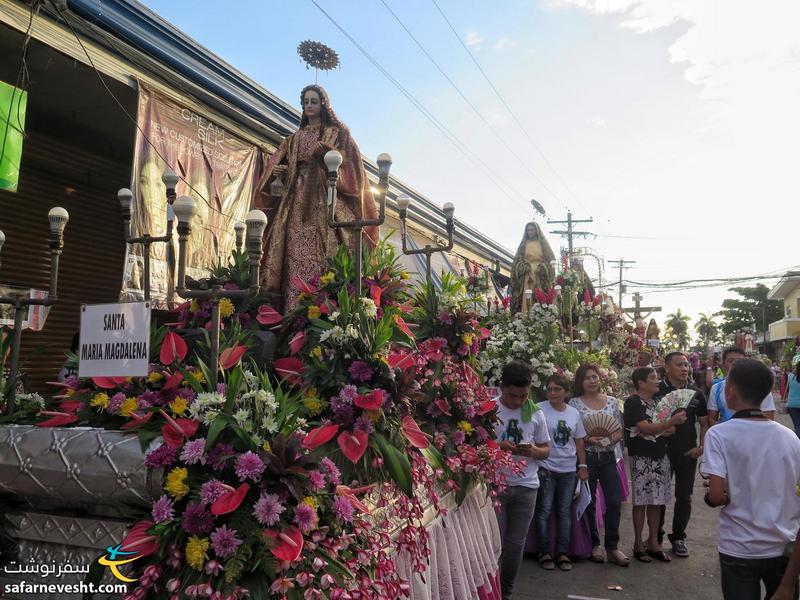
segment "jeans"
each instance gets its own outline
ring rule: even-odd
[[[549,526],[550,516],[554,507],[556,511],[556,555],[568,555],[571,537],[572,517],[571,508],[577,480],[577,473],[574,471],[563,473],[552,472],[544,469],[539,469],[539,476],[540,485],[539,492],[539,503],[536,515],[536,529],[539,555],[550,554],[549,543]]]
[[[521,565],[526,537],[536,508],[537,489],[529,488],[522,486],[509,486],[498,498],[501,505],[497,512],[502,538],[502,550],[499,562],[502,600],[511,600],[514,582]]]
[[[595,515],[596,488],[598,480],[602,488],[605,500],[606,508],[604,519],[605,527],[604,545],[607,550],[617,549],[619,541],[619,530],[621,507],[621,490],[619,476],[616,465],[616,457],[614,452],[587,452],[587,462],[589,474],[589,483],[592,502],[586,510],[588,518],[593,547],[601,545]]]
[[[721,582],[724,600],[760,600],[761,582],[763,582],[765,589],[765,599],[770,599],[778,587],[788,564],[788,557],[782,556],[764,559],[744,559],[731,556],[720,553],[721,577]],[[798,589],[796,584],[793,597],[798,600]]]
[[[800,408],[789,407],[788,412],[793,423],[794,429],[796,434],[800,437]]]
[[[686,539],[686,531],[691,515],[691,503],[697,465],[697,460],[685,456],[675,457],[670,456],[671,470],[675,480],[675,496],[672,526],[672,533],[667,537],[672,542]],[[659,544],[663,542],[666,507],[662,505],[658,539]]]

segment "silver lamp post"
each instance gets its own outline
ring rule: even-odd
[[[401,223],[402,252],[407,255],[413,255],[424,254],[426,261],[426,280],[429,286],[432,281],[432,276],[431,257],[433,253],[448,251],[452,249],[454,245],[454,214],[455,208],[453,204],[448,202],[443,205],[443,215],[444,213],[448,241],[446,245],[426,245],[422,248],[410,249],[407,246],[407,229],[406,225],[408,210],[411,204],[411,197],[406,194],[402,193],[395,199],[399,210],[399,215]]]
[[[175,188],[179,180],[178,176],[172,169],[166,169],[162,175],[162,182],[166,185],[167,208],[167,226],[165,236],[155,236],[145,233],[138,237],[131,237],[131,219],[132,191],[126,188],[122,188],[118,191],[117,195],[122,211],[126,244],[142,244],[143,248],[144,276],[144,301],[150,301],[150,246],[154,243],[171,243],[174,217],[172,205],[176,197]]]
[[[362,289],[362,231],[363,227],[379,226],[385,222],[386,195],[388,190],[388,178],[392,161],[389,154],[383,153],[378,156],[377,161],[379,172],[378,192],[379,216],[375,219],[357,219],[349,221],[339,221],[335,220],[336,184],[338,180],[338,171],[343,161],[341,154],[334,149],[325,154],[324,159],[328,175],[327,184],[328,226],[335,229],[342,228],[351,230],[355,236],[356,293],[360,297]]]
[[[0,297],[0,304],[14,305],[14,328],[9,385],[9,391],[6,402],[6,414],[13,414],[16,398],[16,388],[19,370],[19,359],[21,344],[22,323],[29,307],[33,305],[50,306],[57,302],[58,284],[58,273],[60,256],[63,250],[63,233],[69,218],[68,212],[63,207],[54,207],[47,213],[50,226],[50,237],[49,241],[50,253],[50,272],[48,296],[44,298],[26,298]],[[0,230],[0,250],[5,242],[6,236]]]
[[[238,299],[255,296],[260,291],[260,265],[262,257],[262,238],[267,225],[267,216],[260,210],[251,210],[246,217],[246,243],[250,266],[250,283],[248,288],[243,290],[224,290],[224,281],[212,280],[210,288],[203,290],[191,290],[186,287],[186,267],[188,241],[191,235],[191,221],[197,210],[196,201],[190,196],[181,196],[174,201],[173,208],[178,221],[177,229],[179,240],[178,277],[176,292],[182,299],[197,299],[201,301],[210,301],[212,306],[211,317],[212,322],[211,333],[211,359],[212,389],[217,386],[219,371],[219,343],[221,319],[218,302],[223,298]]]

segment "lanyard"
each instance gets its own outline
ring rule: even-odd
[[[736,412],[730,419],[745,418],[765,418],[763,412],[759,409],[744,409]]]

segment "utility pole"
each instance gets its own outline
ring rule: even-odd
[[[571,211],[568,210],[567,219],[565,220],[554,220],[548,219],[547,224],[566,224],[566,230],[559,230],[549,232],[566,238],[568,242],[568,249],[570,264],[573,254],[573,237],[585,237],[593,234],[591,232],[583,231],[576,231],[572,228],[574,224],[583,223],[589,223],[593,222],[593,218],[583,219],[573,219]]]
[[[623,270],[629,267],[625,265],[635,264],[637,261],[627,261],[621,258],[618,260],[610,260],[608,263],[617,264],[619,268],[619,297],[618,304],[621,311],[622,307],[622,297],[624,289],[623,282]]]

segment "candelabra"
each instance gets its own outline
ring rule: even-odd
[[[216,388],[219,371],[219,341],[221,325],[219,302],[223,297],[232,300],[256,296],[260,289],[260,265],[262,257],[262,239],[267,223],[267,216],[260,210],[251,210],[246,217],[246,234],[250,268],[250,279],[249,288],[242,290],[229,290],[224,288],[225,281],[214,279],[209,280],[209,289],[187,289],[186,284],[186,265],[188,249],[188,241],[191,235],[191,221],[197,210],[196,201],[190,196],[181,196],[174,201],[173,209],[178,221],[177,230],[179,238],[178,274],[176,293],[182,298],[211,302],[211,332],[210,365],[212,389]],[[236,232],[245,235],[243,230],[237,223]],[[237,245],[241,244],[237,236]]]
[[[53,207],[48,214],[48,218],[50,225],[50,267],[49,290],[46,298],[0,297],[0,304],[12,305],[14,309],[14,331],[13,335],[11,365],[9,377],[9,390],[6,401],[6,414],[13,414],[16,397],[16,389],[19,370],[19,359],[21,344],[22,322],[31,305],[50,306],[57,302],[59,258],[63,250],[63,233],[69,218],[69,213],[62,207]],[[6,239],[4,233],[0,230],[0,250]]]
[[[385,214],[386,196],[388,189],[388,178],[391,165],[391,158],[389,154],[383,153],[378,156],[377,161],[379,172],[378,192],[379,216],[375,219],[356,219],[349,221],[339,221],[335,220],[336,187],[338,176],[338,172],[343,160],[341,154],[334,149],[325,154],[324,160],[328,174],[327,185],[328,226],[335,229],[340,228],[352,230],[355,240],[355,248],[356,294],[360,297],[362,288],[362,229],[366,227],[379,226],[385,222]]]
[[[121,188],[117,194],[122,210],[126,244],[142,244],[143,250],[144,274],[143,273],[144,301],[150,301],[150,246],[154,243],[171,243],[174,216],[172,206],[176,197],[175,188],[179,180],[178,176],[172,169],[166,169],[162,175],[162,182],[166,185],[167,208],[167,228],[164,236],[155,236],[145,233],[138,237],[131,237],[131,217],[132,191],[126,188]]]
[[[408,208],[411,204],[411,198],[406,194],[399,194],[396,200],[398,206],[401,225],[401,230],[402,250],[405,255],[413,255],[424,254],[426,261],[426,281],[430,285],[432,281],[431,266],[431,257],[433,253],[442,252],[452,250],[454,243],[454,219],[453,219],[455,208],[453,204],[449,202],[445,203],[443,207],[443,213],[445,217],[448,242],[445,246],[426,244],[423,248],[409,249],[406,242],[407,238],[407,231],[406,224]]]

